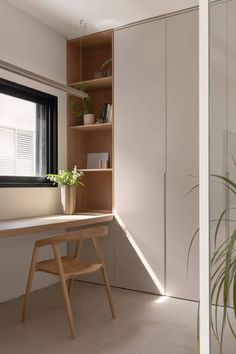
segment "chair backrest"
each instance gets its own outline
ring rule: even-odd
[[[78,241],[82,241],[88,239],[92,239],[98,237],[104,236],[108,234],[108,227],[106,226],[98,226],[100,227],[87,228],[85,229],[68,232],[67,233],[51,237],[38,240],[35,244],[36,247],[41,247],[43,246],[56,244],[68,242],[77,240]]]

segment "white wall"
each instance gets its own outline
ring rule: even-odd
[[[64,38],[26,15],[0,0],[0,59],[4,60],[16,65],[60,82],[66,82],[66,42]],[[0,282],[7,285],[0,288],[0,302],[21,295],[24,291],[25,283],[34,240],[38,237],[29,235],[17,238],[5,239],[0,240],[1,244],[0,249]],[[57,188],[0,188],[0,219],[31,216],[56,213],[60,211],[60,207],[59,192]],[[59,156],[59,167],[66,167],[66,94],[60,92],[16,75],[0,70],[0,77],[58,96]],[[51,283],[51,277],[41,277],[36,283],[36,287],[41,287]],[[47,249],[43,255],[47,256]]]

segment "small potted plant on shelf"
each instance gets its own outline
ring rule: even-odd
[[[80,185],[84,186],[84,185],[81,180],[81,179],[84,174],[83,172],[78,170],[76,165],[71,171],[61,170],[59,170],[58,174],[48,174],[46,178],[55,184],[56,184],[60,185],[61,189],[61,202],[64,214],[70,214],[68,215],[74,214],[75,210],[76,202],[76,187]]]
[[[83,99],[78,97],[72,96],[70,96],[70,105],[71,109],[78,118],[83,118],[83,124],[86,125],[94,124],[95,122],[95,115],[93,109],[92,101],[90,96],[87,97]],[[75,88],[79,89],[84,92],[87,93],[87,86],[88,85],[84,84],[76,87]]]

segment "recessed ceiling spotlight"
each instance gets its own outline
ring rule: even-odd
[[[80,19],[80,25],[82,29],[83,33],[84,32],[86,31],[88,27],[88,23],[86,22],[82,19]]]

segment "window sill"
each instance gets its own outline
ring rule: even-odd
[[[7,176],[0,176],[0,188],[25,188],[44,187],[48,188],[52,187],[56,187],[58,186],[49,181],[45,178],[41,177],[27,177]]]

